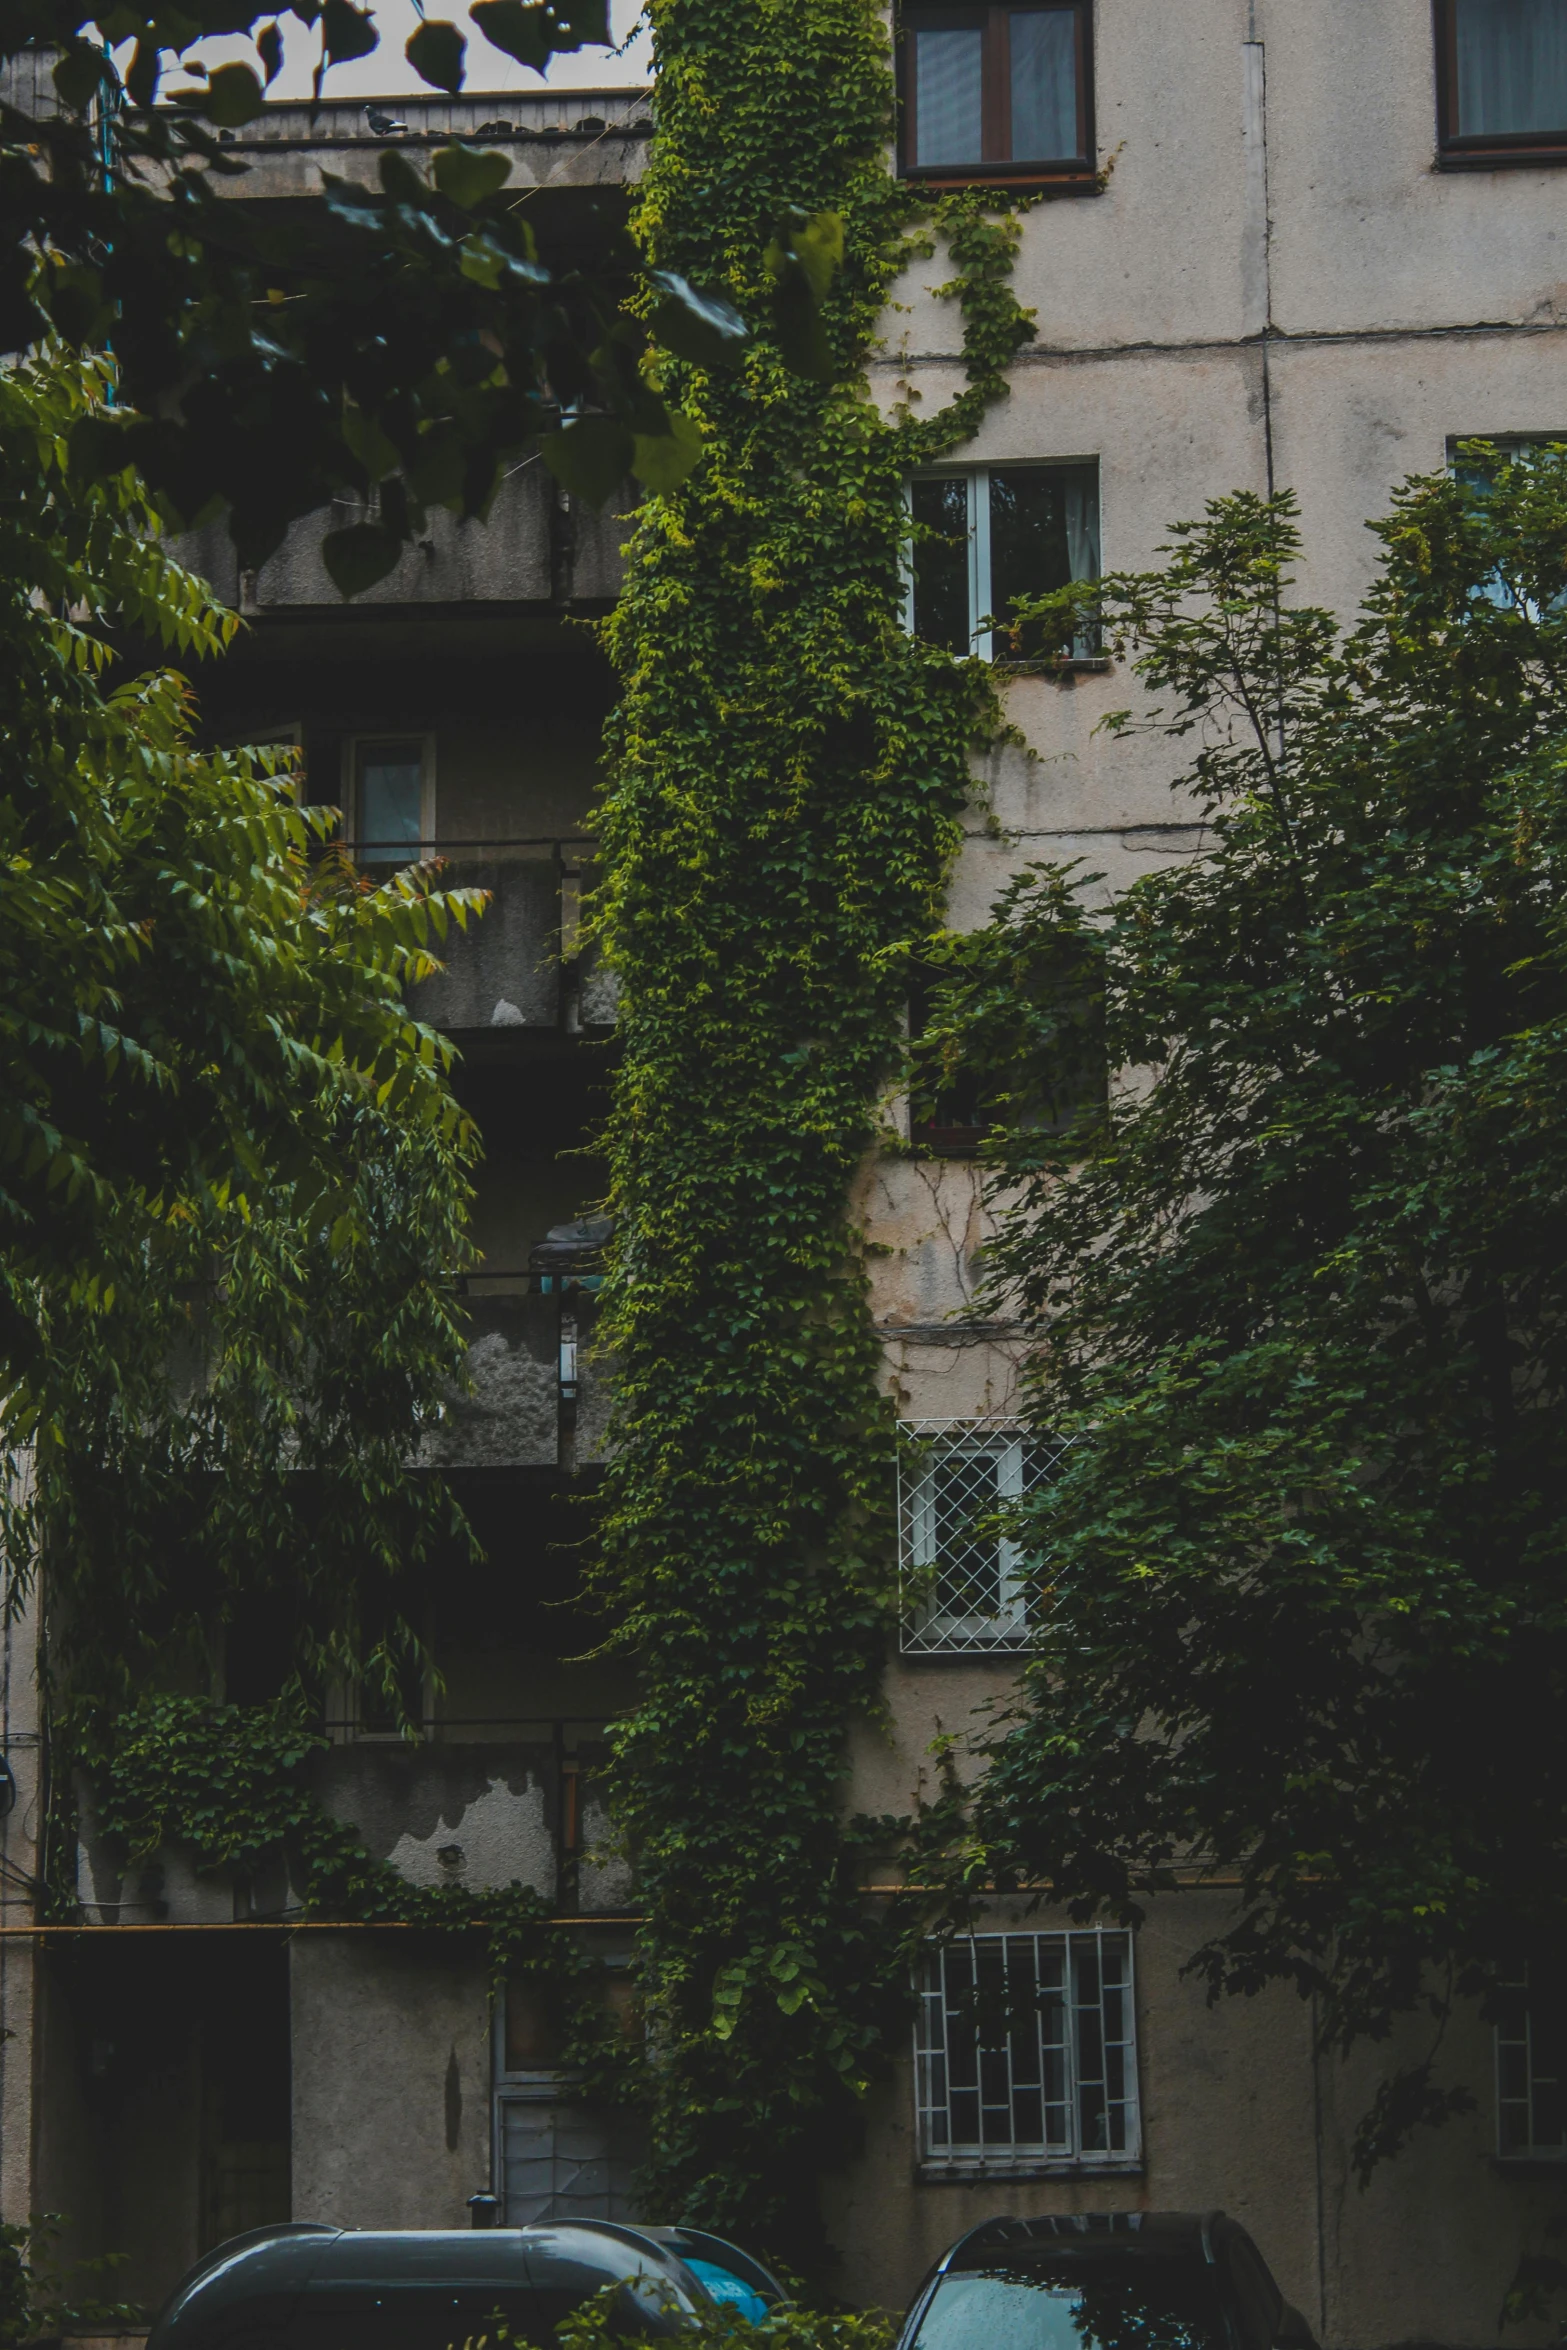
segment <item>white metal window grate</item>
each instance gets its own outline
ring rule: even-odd
[[[1501,1985],[1495,2035],[1497,2084],[1498,2152],[1502,2158],[1562,2161],[1567,2158],[1567,2028],[1559,2000],[1544,1997],[1539,1986],[1531,1983],[1529,1966],[1523,1965],[1515,1979]]]
[[[917,2105],[921,2160],[928,2167],[957,2172],[1077,2167],[1130,2168],[1140,2159],[1131,1942],[1126,1932],[1092,1929],[1076,1933],[985,1933],[931,1948],[923,1964],[916,2035]]]
[[[903,1422],[900,1427],[899,1478],[900,1567],[904,1612],[902,1647],[909,1654],[1028,1646],[1028,1558],[1004,1529],[1003,1514],[1050,1476],[1064,1457],[1066,1446],[1016,1428],[981,1420]]]

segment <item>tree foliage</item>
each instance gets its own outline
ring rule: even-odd
[[[1317,1996],[1327,2044],[1384,2036],[1397,2016],[1488,1993],[1502,1971],[1561,1947],[1567,1502],[1567,918],[1567,456],[1408,483],[1376,531],[1380,566],[1353,628],[1291,598],[1298,536],[1291,499],[1226,498],[1174,533],[1162,570],[1066,591],[1035,612],[1067,639],[1089,602],[1148,690],[1152,714],[1114,724],[1162,732],[1187,760],[1174,788],[1204,827],[1196,852],[1105,903],[1085,876],[1040,868],[1011,890],[992,929],[966,946],[948,1002],[948,1029],[1031,1041],[1014,1099],[1039,1091],[1090,966],[1098,970],[1112,1086],[1061,1137],[1015,1113],[1001,1143],[990,1305],[1022,1311],[1034,1331],[1028,1410],[1072,1446],[1061,1475],[1026,1507],[1040,1641],[1013,1727],[995,1746],[978,1822],[988,1866],[1128,1917],[1179,1868],[1239,1873],[1235,1915],[1194,1957],[1216,1993],[1286,1980]],[[1362,2165],[1465,2096],[1427,2061],[1387,2079],[1359,2138]]]
[[[187,0],[160,11],[118,0],[0,0],[0,63],[11,83],[0,113],[0,351],[23,351],[48,331],[79,349],[114,348],[122,408],[80,421],[72,458],[87,474],[112,475],[133,461],[167,517],[182,524],[224,514],[243,566],[256,566],[279,546],[291,521],[341,500],[361,512],[326,537],[325,560],[347,596],[386,574],[436,506],[483,517],[520,453],[537,443],[572,491],[601,504],[633,470],[657,488],[678,480],[694,460],[699,436],[659,391],[648,334],[675,352],[728,355],[746,340],[742,318],[676,273],[646,280],[630,242],[604,222],[593,264],[552,267],[542,257],[506,156],[454,140],[419,170],[393,145],[380,151],[378,188],[323,172],[323,204],[308,209],[246,200],[244,161],[223,143],[257,116],[282,60],[282,21],[320,28],[319,72],[377,48],[373,11],[348,0],[301,0],[279,13],[238,0]],[[480,0],[472,19],[494,48],[541,70],[553,54],[609,42],[606,0]],[[785,230],[768,302],[796,363],[809,371],[816,346],[814,281]],[[450,22],[421,15],[406,54],[432,87],[460,90],[466,42]],[[255,63],[199,64],[202,42],[239,33],[253,38]],[[36,67],[42,96],[23,105]]]
[[[414,871],[373,890],[320,852],[332,813],[299,808],[289,752],[198,751],[189,686],[173,669],[133,674],[110,632],[198,657],[219,652],[237,624],[167,555],[145,495],[129,473],[83,487],[68,463],[72,430],[101,406],[102,382],[63,357],[12,370],[0,382],[0,624],[7,765],[0,787],[0,1356],[6,1373],[0,1428],[11,1468],[0,1525],[13,1598],[28,1584],[43,1539],[54,1547],[51,1665],[81,1740],[98,1740],[149,1672],[202,1671],[240,1601],[267,1593],[314,1677],[371,1659],[393,1680],[412,1641],[397,1602],[415,1565],[462,1529],[436,1481],[407,1471],[462,1359],[451,1273],[464,1264],[471,1133],[445,1082],[450,1048],[406,1016],[404,987],[434,968],[434,945],[478,903]]]

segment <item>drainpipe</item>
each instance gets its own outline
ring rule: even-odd
[[[1275,488],[1270,353],[1273,325],[1271,314],[1271,223],[1269,209],[1265,44],[1256,37],[1256,0],[1250,0],[1248,38],[1242,45],[1244,206],[1241,253],[1243,337],[1260,343],[1261,385],[1267,495],[1273,496]]]

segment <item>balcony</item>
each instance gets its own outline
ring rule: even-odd
[[[329,1813],[354,1827],[366,1852],[390,1865],[414,1887],[455,1886],[475,1893],[516,1882],[533,1887],[560,1914],[609,1918],[626,1913],[633,1895],[628,1870],[608,1854],[608,1825],[600,1778],[606,1757],[606,1724],[596,1720],[500,1719],[481,1722],[433,1716],[424,1742],[364,1735],[346,1718],[327,1722],[332,1743],[312,1764],[314,1790]],[[166,1848],[129,1871],[98,1831],[90,1785],[83,1779],[76,1788],[79,1826],[76,1895],[84,1926],[205,1926],[298,1921],[302,1901],[280,1854],[274,1867],[249,1878],[230,1871],[198,1872],[184,1848]]]
[[[578,193],[626,187],[642,177],[651,133],[650,91],[635,88],[565,91],[465,92],[459,96],[413,95],[367,104],[357,99],[269,102],[257,118],[223,139],[245,176],[216,183],[222,192],[244,202],[319,197],[323,170],[362,186],[377,186],[379,157],[391,146],[410,151],[416,167],[428,168],[429,150],[459,138],[506,154],[513,167],[509,187]],[[373,129],[371,115],[394,128]]]
[[[541,1278],[535,1271],[479,1270],[461,1279],[469,1330],[467,1365],[469,1392],[453,1398],[425,1453],[426,1465],[443,1469],[590,1468],[600,1462],[611,1397],[607,1366],[598,1361],[591,1342],[598,1304],[592,1293],[540,1293]]]
[[[566,607],[606,610],[619,593],[623,573],[622,542],[635,492],[629,487],[600,511],[569,495],[536,457],[523,457],[502,483],[486,520],[460,520],[442,507],[430,511],[426,537],[408,546],[391,572],[347,606],[326,569],[321,550],[327,532],[362,522],[370,509],[345,499],[291,524],[279,550],[256,570],[240,569],[225,523],[217,520],[170,542],[178,559],[206,580],[219,599],[249,617],[285,621],[292,615],[330,611],[336,620],[382,610],[448,612],[478,605],[523,617],[558,616]]]
[[[439,860],[443,886],[485,890],[491,900],[482,918],[467,928],[450,930],[440,951],[445,970],[410,990],[410,1009],[418,1018],[450,1034],[608,1034],[615,1020],[615,983],[582,936],[582,894],[589,878],[590,843],[580,839],[406,841],[359,841],[348,846],[361,871],[375,877],[417,858],[427,865]]]

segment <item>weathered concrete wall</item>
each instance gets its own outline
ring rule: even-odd
[[[409,1007],[416,1017],[449,1032],[530,1027],[555,1029],[561,1021],[562,993],[559,874],[555,864],[542,855],[525,858],[496,852],[464,854],[454,849],[441,880],[451,889],[476,889],[488,892],[488,904],[464,929],[454,923],[438,946],[443,972],[409,990]]]
[[[1231,489],[1295,491],[1306,542],[1297,593],[1351,614],[1378,551],[1367,526],[1407,475],[1441,468],[1451,435],[1567,431],[1567,229],[1561,176],[1546,169],[1450,172],[1437,168],[1430,0],[1190,0],[1178,10],[1137,0],[1097,0],[1094,34],[1099,162],[1112,166],[1104,193],[1046,203],[1025,215],[1015,286],[1037,313],[1038,337],[958,463],[1097,458],[1105,568],[1151,566],[1169,526]],[[1444,2059],[1476,2092],[1475,2114],[1419,2140],[1360,2193],[1348,2147],[1376,2080],[1419,2040],[1314,2064],[1308,2011],[1287,1990],[1209,2010],[1180,1963],[1222,1917],[1222,1893],[1157,1901],[1138,1939],[1138,2001],[1146,2160],[1137,2179],[991,2180],[984,2188],[917,2181],[911,2065],[875,2094],[863,2153],[823,2190],[851,2295],[896,2304],[951,2237],[989,2212],[1224,2205],[1252,2226],[1285,2287],[1331,2346],[1496,2343],[1501,2295],[1521,2249],[1559,2202],[1558,2184],[1497,2165],[1491,2032],[1472,2015],[1453,2031]],[[1189,746],[1095,732],[1110,711],[1147,704],[1120,668],[1004,682],[1004,704],[1028,747],[1002,746],[982,765],[947,906],[954,927],[975,926],[1022,863],[1079,858],[1105,893],[1202,846],[1192,807],[1171,797]],[[887,1340],[887,1381],[908,1418],[977,1415],[1009,1407],[1020,1348],[1004,1331],[943,1335],[970,1298],[987,1227],[973,1166],[887,1159],[867,1167],[854,1202],[872,1242],[873,1308]],[[891,1652],[884,1687],[889,1721],[852,1737],[851,1807],[902,1812],[934,1789],[933,1739],[956,1734],[960,1769],[1014,1676],[1004,1657],[904,1657]],[[886,406],[910,388],[927,418],[957,389],[958,306],[933,294],[953,271],[941,251],[909,272],[872,376]]]
[[[506,155],[513,166],[509,186],[585,193],[632,184],[644,169],[650,122],[646,90],[614,88],[604,90],[472,92],[456,97],[421,95],[373,102],[377,111],[403,127],[391,136],[372,129],[364,102],[332,98],[313,108],[304,103],[274,102],[227,145],[246,173],[220,185],[227,194],[246,202],[318,195],[325,172],[359,186],[379,186],[379,159],[395,147],[419,169],[428,169],[430,151],[455,137]]]
[[[490,2166],[490,2013],[481,1951],[449,1937],[315,1933],[298,1936],[291,1949],[293,2040],[293,2203],[295,2217],[354,2227],[450,2227],[467,2225],[466,2197],[488,2187]]]
[[[927,2266],[963,2231],[995,2213],[1224,2207],[1253,2229],[1286,2294],[1313,2317],[1316,2310],[1316,2194],[1308,2015],[1287,1992],[1210,2011],[1200,1988],[1179,1975],[1187,1951],[1214,1926],[1222,1894],[1161,1899],[1138,1937],[1135,1961],[1144,2151],[1141,2175],[915,2183],[917,2161],[912,2056],[902,2060],[870,2101],[863,2152],[823,2181],[823,2207],[832,2239],[841,2251],[843,2283],[857,2301],[897,2309],[911,2294]],[[1069,1924],[1062,1915],[998,1911],[984,1922],[1051,1931]]]
[[[391,1740],[337,1746],[318,1756],[314,1768],[314,1785],[324,1804],[337,1817],[352,1825],[373,1857],[387,1860],[417,1886],[456,1884],[476,1889],[522,1883],[553,1899],[556,1879],[555,1832],[559,1795],[554,1757],[550,1747],[435,1743],[415,1746]]]
[[[1352,2171],[1351,2139],[1379,2078],[1390,2065],[1423,2055],[1430,2028],[1416,2025],[1348,2062],[1311,2056],[1311,2009],[1287,1987],[1209,2007],[1201,1983],[1181,1973],[1188,1957],[1223,1924],[1227,1894],[1218,1889],[1163,1896],[1151,1904],[1135,1948],[1144,2159],[1138,2175],[918,2182],[912,2058],[903,2058],[869,2103],[863,2149],[823,2183],[823,2205],[846,2292],[873,2305],[901,2307],[930,2262],[962,2231],[992,2214],[1223,2207],[1254,2233],[1284,2290],[1327,2344],[1532,2344],[1548,2339],[1549,2327],[1500,2328],[1501,2300],[1526,2241],[1540,2242],[1562,2199],[1556,2179],[1506,2173],[1496,2164],[1485,2093],[1490,2071],[1489,2029],[1471,2014],[1456,2020],[1444,2077],[1471,2081],[1480,2091],[1480,2111],[1419,2136],[1362,2191]],[[983,1922],[1050,1930],[1071,1922],[1046,1910],[1009,1917],[1000,1907]]]
[[[466,1360],[471,1389],[448,1402],[445,1419],[426,1449],[433,1464],[496,1467],[554,1466],[557,1460],[559,1403],[557,1314],[554,1300],[525,1295],[474,1296],[466,1306],[471,1336]]]

